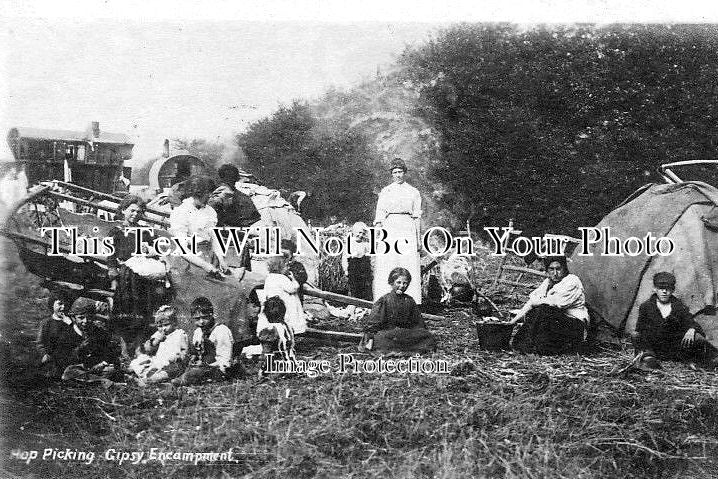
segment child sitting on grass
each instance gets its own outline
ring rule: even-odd
[[[64,380],[74,379],[89,382],[105,379],[117,379],[120,375],[120,359],[122,348],[119,338],[113,337],[104,324],[97,316],[97,302],[88,298],[80,297],[72,304],[71,315],[77,332],[81,334],[82,340],[75,350],[76,364],[67,367],[64,372],[62,378]]]
[[[406,291],[412,279],[409,270],[398,266],[391,271],[388,280],[392,290],[377,300],[374,304],[368,320],[363,341],[363,347],[377,352],[395,352],[426,353],[435,351],[436,345],[434,337],[425,327],[419,308],[411,296],[407,295]]]
[[[257,326],[262,304],[258,291],[263,294],[263,290],[253,289],[249,295],[245,306],[244,321],[244,325],[242,329],[249,335],[242,340],[235,343],[236,356],[243,354],[249,356],[261,354],[261,344],[257,336]]]
[[[48,304],[52,310],[52,315],[42,322],[37,340],[37,347],[41,357],[41,369],[44,375],[49,378],[60,378],[65,368],[77,361],[76,349],[82,340],[82,335],[74,326],[71,317],[64,313],[70,309],[72,302],[70,295],[60,292],[52,292],[48,300]]]
[[[180,377],[173,380],[173,384],[178,385],[196,384],[206,381],[220,381],[228,378],[236,372],[239,364],[233,364],[233,336],[229,328],[223,324],[216,324],[213,305],[207,297],[199,297],[193,301],[190,308],[192,317],[197,327],[194,332],[192,340],[192,359],[187,369]]]
[[[642,365],[650,369],[660,368],[659,359],[685,361],[695,361],[714,369],[718,366],[718,350],[708,342],[700,325],[696,322],[685,304],[673,295],[676,284],[676,277],[668,272],[658,272],[653,277],[653,295],[639,307],[639,314],[632,340],[636,352],[643,354]]]
[[[301,301],[299,297],[300,285],[283,257],[272,257],[267,261],[268,273],[265,280],[264,291],[266,297],[278,296],[284,303],[286,310],[286,314],[284,320],[290,326],[295,334],[300,334],[305,332],[307,327],[306,319]]]
[[[144,344],[141,348],[141,352],[130,364],[130,368],[138,377],[142,385],[143,382],[152,383],[163,382],[178,376],[184,371],[188,350],[188,338],[186,332],[182,329],[177,327],[178,320],[176,311],[172,306],[162,305],[155,314],[155,323],[157,330]]]
[[[262,352],[266,359],[263,367],[275,359],[286,361],[292,361],[296,358],[294,349],[295,345],[294,332],[291,326],[286,323],[284,319],[286,308],[284,303],[281,298],[274,296],[267,299],[264,304],[264,310],[259,316],[257,326],[257,335],[262,345]]]

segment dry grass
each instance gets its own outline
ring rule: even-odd
[[[38,360],[29,351],[30,332],[43,313],[38,297],[43,291],[20,270],[5,270],[5,276],[15,284],[5,286],[4,359],[2,475],[36,477],[371,477],[567,477],[715,477],[718,472],[718,375],[667,363],[662,373],[614,373],[631,360],[631,352],[607,348],[591,356],[541,357],[479,351],[470,317],[457,311],[443,324],[429,324],[441,343],[436,358],[448,359],[453,365],[452,375],[350,375],[292,376],[259,383],[254,376],[229,383],[179,388],[164,386],[141,389],[131,386],[102,387],[35,383],[31,362]],[[8,457],[10,449],[51,447],[93,450],[100,456],[109,448],[143,452],[153,448],[176,451],[232,451],[242,461],[232,464],[198,465],[152,462],[118,467],[98,456],[91,465],[36,460],[28,465]],[[300,356],[336,360],[336,354],[354,350],[350,344],[338,347],[303,338],[299,346]]]

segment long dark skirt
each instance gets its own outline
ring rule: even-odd
[[[559,354],[576,352],[584,346],[584,339],[586,327],[584,322],[578,319],[567,316],[560,308],[546,305],[540,305],[530,310],[526,316],[523,324],[516,332],[511,342],[513,349],[526,353],[547,354]]]
[[[172,299],[171,288],[166,288],[165,280],[156,280],[144,278],[135,274],[128,266],[122,265],[119,270],[118,284],[115,293],[111,324],[113,331],[120,335],[125,341],[129,348],[134,348],[141,339],[152,332],[150,325],[153,323],[153,315],[161,305],[170,303]]]
[[[350,293],[353,297],[373,301],[372,282],[372,275],[371,260],[369,256],[365,256],[360,258],[348,258],[348,279]]]
[[[378,352],[403,352],[424,354],[433,352],[436,348],[436,341],[432,334],[427,330],[423,328],[394,328],[380,331],[375,334],[374,339],[373,351]]]

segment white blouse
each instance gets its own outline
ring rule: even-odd
[[[414,219],[420,218],[422,214],[421,207],[421,198],[419,190],[405,182],[400,184],[396,183],[392,183],[382,189],[379,195],[376,210],[375,223],[384,221],[389,214],[409,214]]]
[[[265,279],[264,292],[266,298],[277,296],[284,301],[286,311],[284,321],[291,327],[294,333],[299,334],[306,332],[307,325],[302,305],[298,295],[298,291],[300,286],[298,282],[284,275],[275,273],[269,273]]]
[[[549,290],[548,289],[550,283],[548,278],[543,281],[540,286],[530,293],[529,299],[541,299],[543,303],[560,308],[569,316],[583,321],[588,323],[589,319],[589,315],[588,310],[585,304],[585,298],[583,286],[579,278],[573,274],[569,274],[557,283]]]
[[[171,211],[169,220],[170,226],[170,231],[175,237],[188,238],[195,234],[199,243],[212,241],[213,235],[212,229],[217,226],[217,215],[214,209],[207,205],[201,208],[196,208],[194,204],[194,199],[191,197],[183,200],[180,206]]]
[[[225,324],[217,324],[212,330],[208,339],[215,347],[215,361],[208,366],[216,366],[222,368],[226,368],[230,366],[232,361],[233,343],[233,336],[230,329]],[[193,334],[193,338],[192,342],[195,347],[203,343],[204,339],[202,328],[196,328]]]

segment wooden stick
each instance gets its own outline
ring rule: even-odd
[[[313,328],[307,328],[303,336],[308,337],[313,337],[317,338],[344,341],[354,342],[359,341],[363,338],[363,335],[359,333],[342,332],[336,331],[321,330]]]
[[[369,301],[361,299],[324,291],[315,288],[304,283],[303,289],[304,293],[310,296],[321,298],[326,300],[335,301],[344,304],[348,304],[370,309],[372,308],[373,303]],[[438,321],[445,321],[446,317],[426,313],[421,313],[421,317],[427,320]]]

